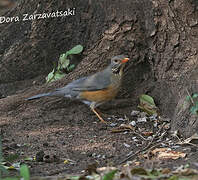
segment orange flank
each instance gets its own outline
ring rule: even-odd
[[[119,90],[111,86],[110,86],[107,88],[102,90],[92,91],[85,91],[81,92],[81,93],[80,97],[89,101],[98,102],[103,102],[108,101],[112,99],[117,95],[118,91]]]

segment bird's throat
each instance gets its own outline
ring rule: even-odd
[[[118,68],[112,69],[113,74],[119,75],[122,76],[123,72],[124,66],[119,66]]]
[[[117,67],[119,68],[112,69],[113,74],[120,74],[121,68],[121,66]]]

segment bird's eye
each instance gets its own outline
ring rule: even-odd
[[[118,62],[117,58],[116,60],[114,60],[115,63],[119,63]]]

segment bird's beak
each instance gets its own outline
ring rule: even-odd
[[[128,62],[129,60],[129,58],[124,58],[121,62],[122,64]]]

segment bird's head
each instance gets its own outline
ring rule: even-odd
[[[127,61],[128,63],[129,58],[126,57],[128,56],[122,55],[116,55],[118,56],[114,56],[111,60],[111,68],[113,73],[118,74],[118,73],[122,73],[122,71],[126,63]]]

